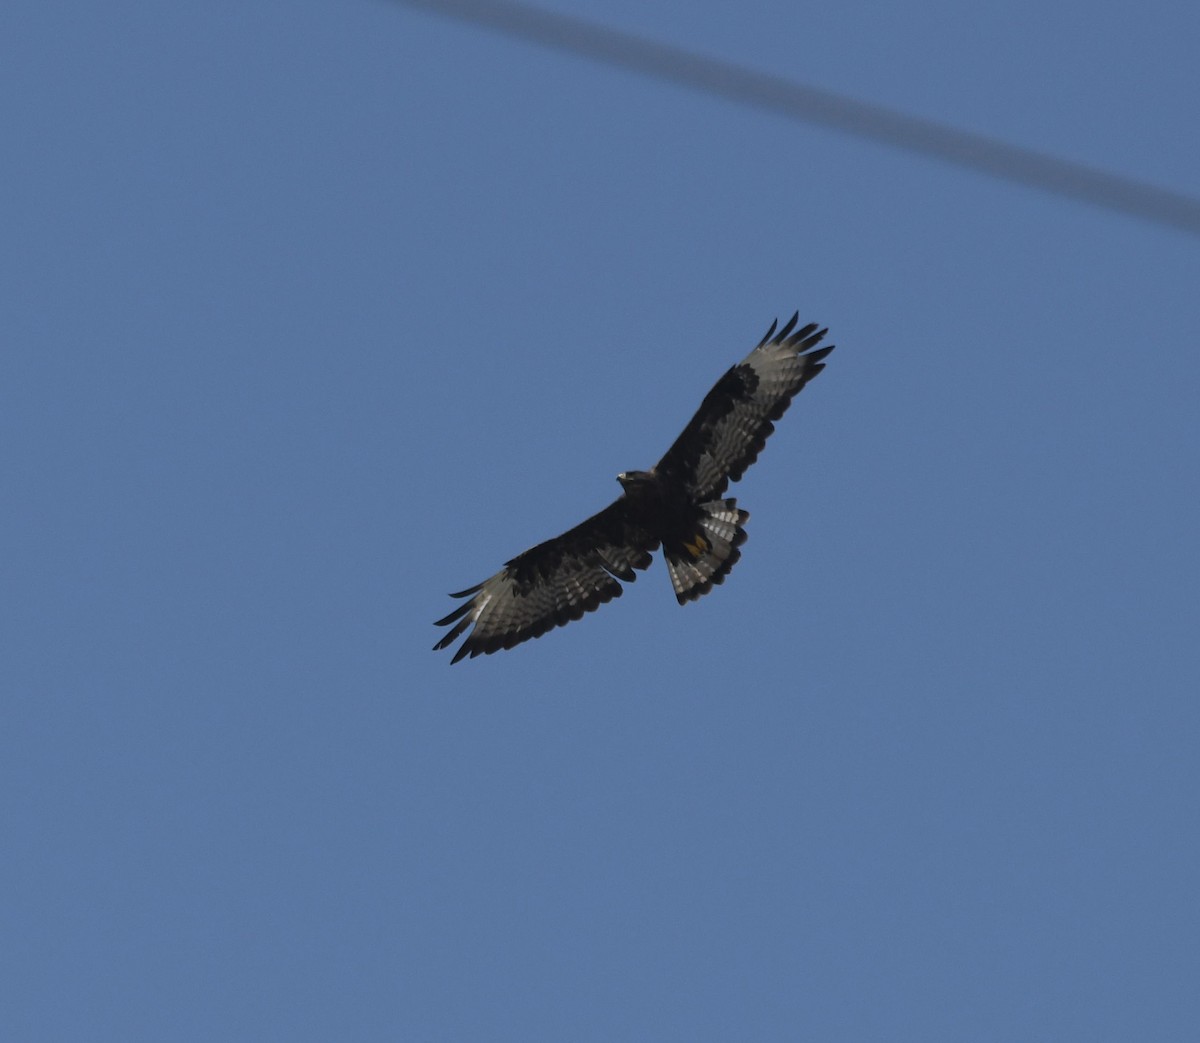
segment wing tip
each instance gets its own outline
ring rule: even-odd
[[[772,322],[769,328],[760,341],[757,347],[761,347],[767,344],[773,337],[777,328],[778,320],[776,317]]]

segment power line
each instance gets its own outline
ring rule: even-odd
[[[393,0],[401,4],[486,27],[529,42],[717,96],[801,122],[813,123],[1027,186],[1200,236],[1200,199],[982,135],[801,84],[572,17],[504,0]]]

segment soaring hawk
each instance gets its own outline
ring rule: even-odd
[[[624,492],[614,503],[572,529],[513,558],[496,575],[451,597],[468,599],[435,625],[452,627],[433,648],[442,650],[466,633],[451,662],[509,648],[579,618],[623,593],[620,581],[632,582],[652,561],[651,553],[661,545],[679,605],[698,598],[722,582],[740,556],[749,514],[723,495],[729,482],[739,480],[754,461],[795,395],[822,370],[833,345],[813,350],[828,331],[811,324],[796,330],[798,313],[777,333],[775,321],[755,349],[716,383],[675,443],[651,470],[618,474]]]

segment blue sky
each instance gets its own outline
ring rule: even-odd
[[[1187,1040],[1200,1020],[1200,734],[1198,629],[1200,241],[1179,233],[535,48],[387,3],[14,3],[0,33],[4,345],[0,358],[0,462],[8,495],[0,520],[0,683],[3,688],[0,1033],[5,1039],[302,1040]],[[1200,18],[1193,3],[809,4],[560,3],[555,9],[1187,192],[1200,189]],[[616,604],[516,651],[457,665],[430,650],[447,597],[614,499],[616,472],[654,463],[721,372],[796,308],[840,345],[734,493],[752,514],[744,557],[722,589],[680,610],[660,559]]]

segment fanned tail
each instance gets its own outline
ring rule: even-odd
[[[699,598],[721,583],[741,556],[739,548],[748,536],[742,527],[749,517],[749,513],[738,508],[734,498],[698,504],[694,531],[682,539],[664,540],[663,548],[677,600],[681,605]]]

